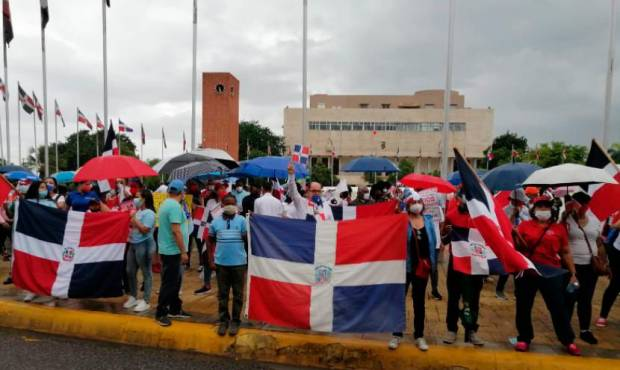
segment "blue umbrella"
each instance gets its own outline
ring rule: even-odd
[[[526,180],[533,172],[541,168],[539,166],[527,163],[507,163],[491,170],[484,175],[482,179],[489,189],[494,192],[496,191],[513,190]]]
[[[28,171],[13,171],[5,173],[5,176],[8,180],[13,181],[17,181],[25,179],[33,181],[37,181],[41,179],[40,178],[32,173]]]
[[[454,171],[448,175],[448,180],[452,185],[457,186],[461,184],[462,182],[461,176],[459,171]],[[482,177],[485,173],[489,172],[487,170],[479,169],[475,171],[479,177]]]
[[[266,156],[252,159],[240,163],[240,166],[229,173],[230,176],[241,177],[256,177],[271,178],[286,179],[288,176],[288,166],[291,161],[290,157],[284,157]],[[294,163],[296,178],[305,178],[308,174],[306,167],[298,163]]]
[[[61,184],[66,184],[72,182],[75,175],[75,171],[61,171],[50,176],[54,178],[55,178],[58,183]]]
[[[367,156],[354,159],[345,165],[342,171],[345,172],[376,172],[380,173],[383,172],[388,173],[399,172],[399,168],[390,160],[382,157]]]
[[[29,172],[31,171],[26,168],[21,166],[15,165],[3,165],[5,166],[0,166],[0,173],[5,173],[15,171],[22,171]]]

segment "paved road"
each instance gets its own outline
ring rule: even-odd
[[[132,370],[147,369],[164,369],[168,370],[195,369],[231,369],[254,370],[273,370],[296,369],[276,365],[236,361],[229,359],[196,354],[155,349],[82,340],[64,337],[0,328],[0,368],[16,370],[44,369],[48,370],[85,369],[93,370],[100,369],[128,369]]]

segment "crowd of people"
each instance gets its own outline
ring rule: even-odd
[[[446,195],[379,182],[371,187],[337,187],[335,191],[325,192],[320,183],[301,184],[290,165],[288,182],[282,186],[277,180],[250,183],[240,180],[233,184],[223,181],[173,180],[154,191],[167,194],[156,212],[153,193],[137,179],[128,181],[119,179],[111,191],[101,192],[97,183],[83,182],[69,190],[59,186],[53,177],[38,181],[21,180],[0,211],[0,240],[6,260],[10,255],[11,226],[16,200],[21,199],[50,207],[83,212],[128,211],[131,216],[131,231],[127,245],[125,289],[128,297],[122,307],[138,312],[149,312],[153,288],[152,271],[161,272],[161,282],[155,314],[156,321],[163,326],[172,325],[171,319],[191,317],[184,309],[180,294],[185,269],[189,267],[192,249],[196,247],[202,283],[194,295],[204,295],[212,290],[212,274],[216,273],[219,324],[217,334],[234,336],[238,333],[241,321],[245,280],[248,263],[246,217],[255,214],[321,222],[333,219],[332,206],[359,206],[397,200],[394,212],[406,213],[409,223],[407,231],[406,296],[410,287],[413,304],[413,336],[416,346],[424,352],[429,348],[424,336],[426,291],[430,279],[432,299],[442,300],[438,285],[438,266],[442,256],[447,255],[446,291],[447,295],[446,334],[442,341],[448,345],[457,342],[460,319],[465,341],[479,347],[485,343],[477,333],[481,290],[488,277],[456,269],[451,244],[458,236],[455,230],[476,230],[462,191]],[[515,323],[517,334],[515,350],[525,352],[533,341],[532,310],[538,291],[544,300],[558,340],[570,355],[580,355],[571,321],[576,306],[580,339],[592,345],[598,343],[591,329],[593,296],[600,276],[607,276],[609,280],[595,325],[600,328],[607,327],[607,317],[620,291],[620,211],[603,224],[588,211],[589,194],[580,190],[560,196],[551,189],[528,188],[511,191],[504,210],[512,224],[515,247],[536,266],[536,272],[527,271],[514,274],[516,306]],[[508,300],[504,287],[511,276],[503,275],[498,278],[496,293],[497,299]],[[397,350],[404,333],[394,333],[388,345],[390,349]],[[30,302],[36,295],[27,291],[24,300]],[[138,269],[142,276],[142,288],[138,283]],[[191,204],[187,204],[186,195],[191,195]],[[4,284],[12,283],[9,275]]]

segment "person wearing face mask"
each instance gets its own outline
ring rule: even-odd
[[[571,320],[575,304],[577,304],[577,314],[579,319],[580,333],[580,338],[590,344],[597,344],[598,340],[593,336],[590,326],[592,315],[592,300],[598,278],[597,274],[592,265],[593,257],[598,256],[604,259],[605,252],[601,237],[602,224],[591,212],[587,212],[590,196],[582,191],[578,191],[566,203],[566,210],[562,218],[568,233],[568,243],[575,265],[576,277],[579,282],[579,288],[575,294],[566,295],[569,320]]]
[[[47,186],[50,197],[56,204],[57,208],[64,209],[65,207],[65,197],[61,194],[59,193],[58,188],[58,184],[55,178],[51,177],[46,177],[48,178],[43,179]]]
[[[298,219],[314,220],[318,221],[333,220],[332,210],[322,196],[322,187],[320,183],[316,182],[311,182],[306,194],[306,199],[301,195],[296,185],[295,172],[293,163],[290,163],[288,169],[289,178],[287,186],[287,195],[291,198],[293,207],[287,213],[287,218]]]
[[[261,189],[258,187],[254,185],[253,184],[250,188],[250,192],[248,196],[247,196],[243,199],[242,204],[243,215],[247,215],[251,212],[254,212],[255,201],[260,198],[261,194]]]
[[[210,248],[215,248],[214,259],[210,261],[211,267],[216,269],[218,289],[218,308],[219,316],[218,335],[224,336],[228,330],[229,336],[235,336],[239,330],[243,300],[243,290],[247,265],[247,254],[245,246],[247,239],[246,221],[244,217],[239,215],[235,197],[228,194],[222,201],[223,213],[213,221],[209,229]],[[229,300],[230,290],[232,290],[233,296],[232,313],[229,309]]]
[[[259,215],[263,215],[275,217],[282,217],[284,213],[284,208],[283,203],[272,195],[273,185],[269,180],[263,184],[262,189],[263,194],[260,198],[255,201],[254,208],[254,212]]]
[[[405,297],[411,284],[414,313],[414,340],[417,347],[422,351],[428,351],[428,345],[424,337],[425,307],[425,294],[430,274],[436,263],[434,252],[437,238],[432,216],[423,214],[424,206],[421,196],[414,191],[405,201],[409,222],[407,234],[407,255]],[[394,333],[388,345],[389,349],[397,349],[404,333]]]
[[[569,286],[578,287],[575,267],[568,243],[568,236],[564,226],[557,223],[552,212],[553,200],[546,196],[539,196],[532,201],[531,220],[521,222],[515,234],[515,241],[519,249],[529,260],[533,262],[540,274],[526,274],[515,279],[516,311],[516,324],[518,335],[515,350],[521,352],[527,352],[534,336],[531,315],[536,293],[540,291],[551,317],[556,335],[569,354],[579,356],[581,352],[574,342],[575,336],[571,326],[565,302],[566,280],[566,271],[562,267],[562,263],[568,268],[570,275]]]
[[[90,206],[92,200],[100,203],[100,209],[103,211],[109,211],[107,205],[100,201],[100,199],[96,192],[92,190],[92,185],[90,181],[86,181],[78,183],[77,189],[69,194],[66,199],[66,203],[67,207],[71,210],[82,212],[87,212]]]
[[[124,303],[123,307],[127,309],[133,308],[134,312],[142,312],[147,311],[150,307],[150,302],[152,286],[152,277],[151,273],[152,265],[152,257],[155,250],[155,243],[153,237],[156,216],[154,208],[153,196],[150,190],[145,189],[140,192],[138,197],[134,198],[134,202],[137,212],[131,217],[131,230],[129,238],[129,247],[127,253],[127,262],[126,269],[130,294],[129,299]],[[138,268],[142,271],[144,287],[143,299],[138,300],[137,275]]]
[[[361,205],[365,205],[372,204],[372,202],[369,189],[365,186],[360,186],[358,189],[356,199],[353,200],[350,205],[354,206]]]
[[[239,205],[241,210],[242,206],[242,203],[244,198],[249,195],[249,191],[248,193],[244,188],[242,180],[238,180],[233,188],[230,193],[232,195],[236,198],[237,205]]]

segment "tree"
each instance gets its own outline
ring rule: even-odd
[[[151,189],[157,189],[161,183],[162,181],[162,176],[151,176],[153,177],[148,177],[144,178],[144,184],[146,188]],[[155,165],[161,161],[161,159],[159,158],[156,158],[152,159],[148,159],[144,161],[151,167],[155,166]]]
[[[528,144],[526,138],[522,136],[521,137],[514,133],[507,131],[506,133],[495,138],[492,145],[493,158],[489,163],[489,169],[491,169],[505,163],[508,163],[512,161],[512,151],[513,149],[522,155],[527,151]],[[485,158],[488,158],[487,155],[491,147],[484,151]]]
[[[612,158],[617,164],[620,163],[620,143],[613,143],[608,151],[608,152]]]
[[[322,163],[315,163],[311,168],[311,181],[321,183],[322,185],[326,185],[331,183],[331,171],[327,166]],[[334,183],[338,182],[337,176],[334,176]]]
[[[268,155],[268,147],[271,151],[271,155],[278,156],[284,155],[285,148],[283,137],[275,134],[267,127],[261,126],[258,121],[241,121],[239,125],[239,139],[240,157],[244,159],[248,159],[264,156]],[[249,146],[249,158],[248,157],[248,144]]]
[[[414,172],[415,171],[415,167],[412,161],[405,159],[403,159],[399,161],[398,166],[400,171],[398,173],[398,179],[399,179],[405,176]],[[389,175],[387,180],[391,183],[395,183],[396,181],[396,173],[395,175],[394,173]],[[368,179],[372,178],[373,177],[369,177]]]
[[[584,164],[587,154],[587,149],[585,146],[577,145],[570,145],[558,141],[539,145],[536,149],[530,150],[528,154],[524,157],[527,160],[544,168],[564,163],[573,163]]]

